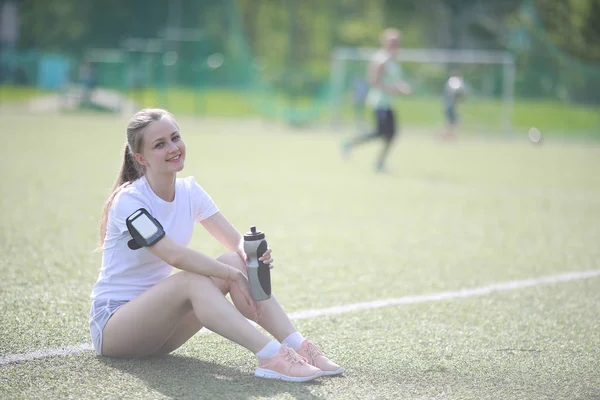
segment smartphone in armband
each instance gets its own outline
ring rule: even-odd
[[[135,250],[144,247],[152,246],[165,236],[165,232],[161,224],[144,208],[140,208],[126,218],[126,226],[133,239],[127,243],[130,249]]]

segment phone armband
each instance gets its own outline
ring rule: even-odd
[[[153,217],[146,209],[140,208],[126,218],[126,226],[133,239],[128,242],[128,247],[133,250],[154,245],[165,236],[165,232],[160,222]]]

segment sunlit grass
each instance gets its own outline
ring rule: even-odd
[[[598,268],[600,235],[600,149],[597,145],[561,144],[549,140],[539,147],[523,141],[499,142],[465,138],[456,144],[442,145],[431,138],[407,135],[396,143],[386,175],[372,172],[380,143],[358,148],[346,162],[337,157],[341,137],[330,131],[297,133],[277,124],[249,119],[177,118],[188,150],[184,176],[194,175],[240,232],[255,224],[264,231],[274,252],[273,289],[288,312],[481,286],[487,284]],[[251,375],[256,361],[251,353],[215,335],[198,336],[171,357],[148,360],[109,360],[90,353],[0,366],[0,397],[5,398],[327,398],[448,398],[457,399],[572,398],[593,399],[599,395],[600,278],[568,283],[545,285],[487,296],[355,312],[298,321],[298,328],[348,369],[344,377],[303,385],[258,380]],[[2,115],[0,170],[3,191],[0,200],[0,355],[88,343],[89,292],[97,277],[101,254],[95,252],[100,211],[120,165],[126,120],[111,114]],[[214,257],[225,250],[199,227],[190,245]]]

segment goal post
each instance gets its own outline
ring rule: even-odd
[[[464,107],[474,114],[481,114],[480,125],[489,123],[490,127],[480,129],[501,131],[509,134],[512,130],[512,119],[514,103],[515,69],[515,59],[511,53],[503,51],[431,49],[401,49],[396,57],[401,66],[404,77],[413,87],[414,95],[398,100],[400,104],[412,102],[417,106],[416,99],[420,99],[418,104],[435,104],[436,109],[431,109],[430,113],[440,114],[440,108],[443,83],[447,78],[448,66],[461,71],[466,83],[474,94]],[[332,88],[332,122],[339,125],[344,117],[352,76],[366,77],[366,65],[378,49],[372,48],[361,48],[339,47],[334,50],[332,55],[330,83]],[[484,113],[494,115],[495,121],[485,122]],[[431,119],[439,122],[439,116]],[[399,111],[403,117],[402,105]],[[470,115],[465,115],[465,119],[469,119]]]

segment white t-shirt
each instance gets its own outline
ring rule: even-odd
[[[382,84],[387,85],[398,83],[402,81],[402,69],[396,60],[386,50],[380,49],[372,56],[372,62],[374,63],[383,65],[382,70],[382,74],[380,78]],[[377,87],[371,87],[368,94],[366,103],[373,109],[382,109],[391,108],[393,100],[391,95],[385,92],[381,89]]]
[[[153,192],[146,178],[142,177],[121,189],[114,198],[109,212],[100,273],[91,295],[91,299],[131,300],[170,275],[173,267],[154,255],[145,247],[132,251],[127,244],[132,238],[126,226],[126,218],[140,208],[144,208],[161,223],[167,235],[179,245],[187,246],[192,238],[194,221],[199,222],[217,213],[218,209],[211,198],[195,181],[193,177],[181,178],[176,179],[175,199],[171,202],[164,201]]]

